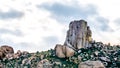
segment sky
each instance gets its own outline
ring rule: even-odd
[[[120,4],[120,0],[0,0],[0,45],[8,45],[13,47],[15,51],[19,50],[33,52],[40,51],[44,51],[55,47],[56,44],[63,44],[65,40],[66,34],[67,29],[68,31],[68,26],[70,22],[70,21],[83,19],[86,20],[92,31],[92,38],[97,41],[99,42],[100,41],[106,44],[110,42],[112,44],[116,44],[116,45],[120,44],[120,7],[119,9]]]

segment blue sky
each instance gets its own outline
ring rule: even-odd
[[[12,46],[15,50],[15,51],[19,50],[33,52],[45,50],[47,50],[51,48],[54,48],[56,44],[63,44],[65,40],[66,34],[67,29],[68,31],[68,26],[70,22],[70,21],[83,19],[87,21],[89,26],[90,26],[93,33],[92,34],[93,39],[97,41],[101,41],[105,43],[118,44],[120,44],[120,19],[119,13],[120,11],[119,5],[120,7],[120,1],[118,0],[99,0],[101,1],[95,0],[50,0],[0,0],[0,45],[7,45]]]

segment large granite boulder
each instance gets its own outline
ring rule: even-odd
[[[92,33],[89,26],[87,26],[87,22],[83,20],[77,20],[70,22],[69,26],[69,30],[67,32],[66,38],[64,44],[62,45],[58,44],[60,45],[56,45],[55,49],[56,55],[57,56],[61,58],[73,56],[75,51],[77,51],[81,48],[85,48],[89,47],[89,44],[92,40],[91,35],[92,37]]]
[[[0,47],[0,51],[1,50],[6,54],[10,53],[14,53],[14,51],[12,47],[10,46],[4,45]]]
[[[69,27],[69,31],[68,29],[66,39],[64,45],[66,45],[72,47],[76,49],[84,48],[89,45],[88,44],[90,41],[91,43],[92,38],[91,40],[92,33],[89,27],[88,25],[87,27],[87,22],[83,20],[77,20],[79,21],[74,21],[70,22]]]
[[[55,52],[56,56],[60,57],[58,58],[63,58],[73,56],[75,51],[71,48],[67,46],[63,45],[57,44],[55,48]]]
[[[55,47],[55,55],[60,58],[65,58],[65,54],[63,52],[63,45],[57,44]]]
[[[81,62],[78,67],[79,68],[105,68],[105,67],[101,61],[84,61],[86,62]]]
[[[14,52],[13,48],[10,46],[4,45],[0,47],[0,59],[4,58],[7,54],[13,54]]]

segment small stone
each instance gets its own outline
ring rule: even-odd
[[[19,56],[23,55],[22,54],[22,53],[19,49],[16,54]]]
[[[117,61],[117,58],[114,58],[115,61]]]
[[[54,64],[62,66],[61,65],[63,64],[60,62],[55,61]]]
[[[91,55],[89,56],[92,58],[95,56]]]
[[[82,59],[82,57],[80,56],[78,56],[78,60],[81,61]]]
[[[22,55],[26,55],[30,53],[28,51],[24,51],[23,50]]]
[[[30,60],[26,58],[27,59],[22,60],[22,65],[26,65],[31,64],[31,61]]]
[[[105,57],[99,57],[100,60],[110,62],[110,59],[109,59]]]
[[[107,62],[103,62],[103,63],[106,67],[108,64]]]
[[[96,51],[94,52],[97,57],[99,53],[99,52],[100,51]]]
[[[40,56],[41,61],[44,57],[44,55],[40,55]]]
[[[37,68],[52,68],[53,64],[49,64],[51,63],[46,59],[41,60],[37,65]]]
[[[4,68],[2,62],[0,65],[0,68]]]
[[[79,50],[78,53],[81,53],[83,51]]]

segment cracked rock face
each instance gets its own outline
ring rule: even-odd
[[[56,45],[55,49],[56,53],[56,57],[57,56],[61,58],[73,56],[74,54],[73,55],[74,51],[80,50],[78,49],[82,48],[86,48],[89,47],[89,44],[92,40],[91,35],[92,37],[92,33],[89,26],[87,26],[87,22],[83,20],[77,20],[70,22],[69,26],[69,30],[67,32],[66,38],[64,44],[62,45],[58,45],[60,46]]]
[[[74,21],[70,22],[69,27],[69,31],[68,29],[66,39],[64,45],[66,45],[74,48],[75,49],[85,48],[88,47],[88,43],[92,40],[91,38],[91,34],[92,34],[90,29],[88,25],[87,27],[87,22],[83,20],[77,20],[79,21]]]
[[[57,44],[55,48],[56,54],[59,58],[63,58],[73,56],[75,51],[71,48],[70,47],[58,44]]]
[[[4,58],[6,55],[10,53],[10,54],[14,53],[14,51],[12,47],[5,45],[4,45],[0,47],[0,59]]]

